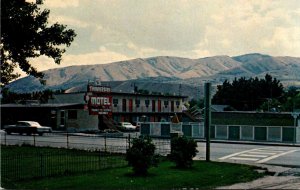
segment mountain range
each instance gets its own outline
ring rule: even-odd
[[[193,59],[177,57],[163,56],[147,58],[143,59],[141,58],[125,61],[111,63],[107,64],[87,65],[73,66],[48,70],[43,72],[45,74],[44,78],[47,82],[46,85],[41,85],[38,79],[30,76],[22,78],[11,83],[7,86],[13,91],[18,92],[29,92],[47,89],[63,89],[69,92],[85,91],[87,82],[97,79],[107,84],[112,86],[113,91],[132,92],[135,85],[140,89],[144,89],[153,92],[162,92],[172,94],[177,94],[186,95],[191,97],[202,96],[204,82],[210,81],[213,86],[220,84],[226,79],[230,81],[235,78],[246,77],[264,77],[267,73],[280,80],[284,86],[300,86],[300,57],[291,57],[285,56],[277,57],[255,53],[232,57],[226,56],[216,56],[197,59]]]

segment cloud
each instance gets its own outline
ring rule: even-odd
[[[77,55],[66,55],[63,62],[64,65],[84,65],[101,64],[105,64],[113,62],[122,61],[130,59],[134,59],[131,57],[127,57],[129,56],[124,55],[111,51],[108,50],[103,47],[98,51],[89,53]]]
[[[78,19],[66,16],[59,16],[55,15],[53,16],[51,15],[49,19],[49,23],[52,24],[57,23],[57,22],[62,24],[67,25],[72,27],[85,28],[89,26],[90,26],[90,24],[82,21]]]
[[[53,68],[64,67],[75,65],[86,65],[101,64],[105,64],[113,62],[122,61],[126,60],[133,59],[133,57],[129,57],[112,51],[102,46],[103,47],[99,47],[98,51],[93,52],[89,53],[75,55],[73,54],[67,54],[63,55],[62,60],[60,65],[55,64],[53,60],[45,56],[40,56],[39,58],[33,59],[30,60],[30,63],[40,71],[41,71]]]
[[[296,27],[286,28],[277,27],[269,38],[266,39],[261,42],[262,47],[263,47],[268,50],[272,48],[273,53],[281,55],[288,55],[290,54],[295,55],[299,55],[300,53],[300,35],[299,37],[300,31],[300,27]]]
[[[62,8],[77,7],[79,6],[79,0],[44,0],[46,1],[42,1],[44,2],[44,6],[46,6],[50,8]]]
[[[161,1],[129,0],[44,0],[45,7],[50,9],[50,21],[68,25],[68,28],[73,28],[77,34],[76,38],[63,57],[62,66],[85,64],[99,64],[141,57],[141,58],[165,55],[182,57],[197,58],[218,55],[227,55],[232,56],[255,52],[277,55],[299,56],[300,49],[299,35],[300,21],[300,5],[298,0],[253,0],[249,1],[241,0],[168,0]],[[44,69],[57,67],[51,59],[43,58],[37,61],[40,69]]]
[[[221,9],[217,8],[220,11],[215,11],[210,15],[211,19],[211,23],[206,26],[204,38],[198,42],[197,48],[203,50],[207,50],[213,55],[241,55],[241,54],[254,52],[267,53],[271,55],[284,55],[299,56],[299,39],[297,39],[297,35],[289,35],[291,34],[296,34],[296,28],[300,27],[300,23],[294,21],[300,18],[297,11],[289,11],[284,3],[277,1],[274,4],[269,1],[264,1],[260,2],[256,1],[233,1],[236,2]],[[279,31],[278,28],[291,33]],[[283,37],[283,33],[290,36],[288,37]],[[280,49],[285,49],[288,51],[277,51]],[[292,31],[288,28],[294,28]]]

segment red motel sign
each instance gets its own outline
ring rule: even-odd
[[[89,104],[87,104],[90,116],[91,115],[111,115],[112,113],[112,103],[111,88],[107,86],[93,85],[88,85],[87,89],[87,93],[85,95],[85,101]]]

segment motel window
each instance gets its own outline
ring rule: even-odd
[[[138,107],[140,106],[140,100],[135,100],[135,104],[137,108]]]
[[[145,104],[147,108],[148,107],[150,103],[150,101],[149,100],[145,100]]]
[[[64,127],[65,125],[65,110],[61,110],[60,113],[60,127]]]
[[[117,104],[116,105],[118,104],[118,99],[113,99],[113,104]]]
[[[77,110],[68,110],[68,119],[77,119]]]
[[[169,104],[169,101],[164,101],[164,105],[166,109],[167,108]]]
[[[117,107],[118,103],[118,99],[113,99],[113,103],[114,107]]]
[[[126,99],[122,99],[122,111],[125,112],[127,111]]]

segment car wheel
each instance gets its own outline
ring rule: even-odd
[[[42,137],[43,133],[38,133],[40,137],[41,135]]]
[[[27,136],[31,135],[31,133],[27,133],[26,132]]]

